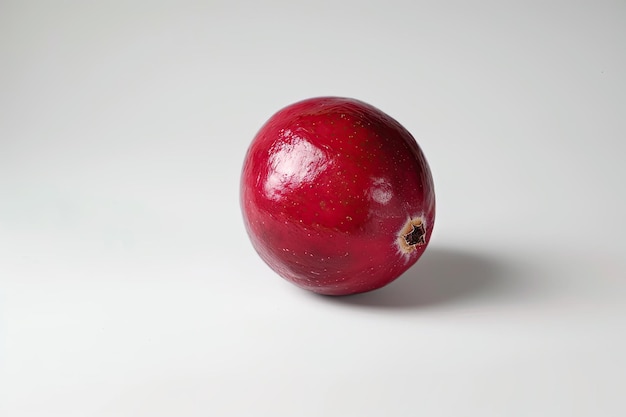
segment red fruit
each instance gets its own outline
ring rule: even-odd
[[[254,247],[263,260],[282,277],[305,289],[328,295],[343,295],[374,290],[394,280],[418,260],[429,242],[435,218],[435,201],[432,177],[426,159],[412,135],[390,116],[368,104],[348,98],[324,97],[305,100],[286,107],[271,117],[256,135],[246,155],[241,180],[241,204],[246,228]]]

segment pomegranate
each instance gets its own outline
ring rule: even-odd
[[[245,226],[253,246],[262,259],[279,275],[300,287],[317,293],[329,295],[345,295],[370,291],[384,286],[397,278],[419,259],[429,242],[435,218],[435,200],[432,176],[424,155],[412,135],[395,120],[375,107],[354,99],[335,97],[320,97],[301,101],[286,107],[274,114],[259,131],[249,147],[242,171],[240,197]]]

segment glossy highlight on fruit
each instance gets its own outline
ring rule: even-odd
[[[301,101],[286,107],[274,114],[257,133],[246,154],[241,179],[240,199],[245,226],[253,246],[262,259],[282,277],[302,288],[325,295],[344,295],[370,291],[384,286],[397,278],[419,259],[429,242],[435,220],[435,201],[433,181],[427,161],[413,136],[395,120],[376,108],[358,100],[338,97],[320,97]]]

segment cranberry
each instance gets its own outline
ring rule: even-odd
[[[395,120],[376,108],[358,100],[335,97],[321,97],[305,100],[291,105],[274,114],[259,131],[250,146],[245,158],[241,181],[241,204],[245,225],[253,246],[264,261],[281,276],[300,287],[320,294],[343,295],[369,291],[382,287],[398,277],[419,259],[429,242],[435,218],[435,201],[433,181],[427,161],[412,135]]]

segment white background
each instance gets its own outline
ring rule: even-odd
[[[435,2],[255,1],[1,1],[0,6],[0,416],[53,416],[299,416],[620,416],[626,415],[626,221],[626,46],[626,3],[622,1],[439,1]],[[378,292],[346,298],[324,298],[300,290],[275,275],[255,254],[243,229],[238,202],[239,175],[246,148],[262,123],[278,109],[297,100],[320,95],[350,96],[369,102],[395,117],[414,134],[429,159],[437,188],[438,216],[431,244],[423,258],[399,280]]]

